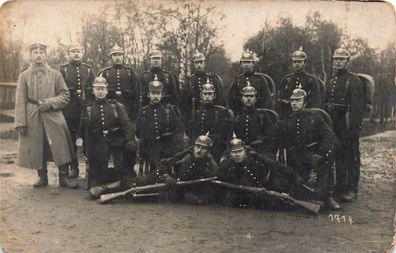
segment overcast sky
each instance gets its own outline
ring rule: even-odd
[[[240,1],[230,0],[226,1],[209,1],[216,5],[218,11],[225,14],[224,29],[220,37],[225,47],[228,56],[233,60],[239,59],[242,49],[243,43],[261,29],[266,19],[274,25],[279,18],[289,16],[296,25],[302,26],[305,22],[305,17],[308,12],[319,11],[324,19],[330,20],[335,22],[347,30],[349,35],[358,36],[367,39],[371,47],[383,49],[388,43],[396,41],[396,20],[394,10],[391,5],[384,3],[367,2],[363,3],[357,2],[293,1]],[[115,1],[17,1],[2,6],[0,17],[11,15],[15,17],[22,13],[29,13],[28,21],[24,26],[20,21],[16,21],[13,27],[7,27],[6,31],[14,31],[14,36],[22,36],[26,44],[36,41],[42,41],[49,44],[54,44],[57,37],[68,38],[69,34],[73,37],[75,32],[79,31],[81,24],[81,18],[86,15],[95,14],[105,5]]]

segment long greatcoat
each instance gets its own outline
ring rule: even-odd
[[[43,138],[44,128],[54,161],[57,166],[69,163],[72,159],[74,154],[70,135],[61,109],[65,107],[69,100],[69,92],[61,74],[46,64],[42,67],[37,67],[31,63],[28,69],[24,71],[19,75],[16,96],[15,123],[16,127],[27,126],[27,136],[19,135],[17,160],[16,165],[22,167],[36,169],[42,168],[43,160]],[[38,106],[28,101],[28,98],[32,100],[39,101],[45,99],[51,104],[52,108],[44,112],[40,112]]]

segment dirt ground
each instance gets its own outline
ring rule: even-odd
[[[395,232],[393,225],[395,216],[396,140],[396,131],[390,131],[377,135],[361,139],[362,171],[359,196],[356,202],[343,205],[343,210],[336,212],[323,211],[316,218],[299,211],[274,211],[228,208],[215,205],[200,207],[171,203],[160,203],[156,200],[135,202],[129,199],[121,199],[109,204],[101,205],[94,201],[89,200],[87,192],[81,189],[76,190],[59,188],[57,184],[57,172],[51,165],[49,177],[50,187],[42,189],[33,189],[31,185],[36,179],[35,171],[27,169],[17,168],[14,164],[16,146],[15,141],[0,140],[0,224],[1,246],[3,252],[166,252],[334,252],[390,252],[393,236]]]

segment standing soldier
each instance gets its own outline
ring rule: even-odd
[[[154,80],[149,83],[149,94],[150,104],[143,107],[139,112],[137,120],[136,136],[140,139],[140,153],[145,161],[149,164],[151,172],[155,169],[155,166],[160,159],[169,157],[178,151],[178,148],[181,148],[184,129],[181,120],[180,110],[174,105],[161,102],[162,98],[162,91],[164,87],[162,83],[158,79],[155,74]]]
[[[330,114],[334,124],[334,130],[339,142],[339,146],[336,150],[336,179],[337,183],[336,188],[342,200],[350,202],[355,200],[357,196],[360,170],[359,134],[365,109],[365,96],[362,83],[359,78],[348,71],[347,66],[350,58],[350,54],[345,48],[339,48],[335,50],[333,57],[333,67],[335,71],[335,75],[328,83],[326,92],[325,109]]]
[[[253,52],[247,51],[242,54],[240,61],[241,67],[243,73],[237,75],[235,79],[230,88],[228,101],[230,107],[236,115],[239,114],[242,108],[241,100],[242,94],[242,89],[246,86],[248,81],[256,89],[257,93],[257,107],[264,108],[273,109],[273,102],[271,94],[271,90],[266,78],[264,74],[255,72],[253,72],[253,68],[256,63]]]
[[[94,74],[91,66],[81,62],[81,60],[84,54],[84,48],[79,44],[73,44],[68,47],[68,55],[70,59],[70,62],[60,67],[60,71],[67,85],[70,95],[70,100],[67,106],[63,109],[63,113],[66,120],[71,137],[74,149],[76,153],[75,158],[70,165],[69,177],[72,178],[78,177],[79,173],[77,154],[77,147],[76,142],[78,134],[78,130],[81,114],[82,104],[87,99],[92,99],[92,83],[94,79]]]
[[[283,77],[279,88],[277,92],[277,111],[280,115],[280,119],[284,119],[292,112],[289,99],[294,89],[304,89],[307,93],[307,101],[306,108],[321,108],[322,102],[321,86],[315,77],[305,72],[307,56],[300,46],[300,49],[296,51],[292,54],[292,62],[294,73],[289,74]]]
[[[86,142],[87,151],[90,168],[88,172],[90,179],[90,187],[108,183],[117,180],[122,177],[131,177],[134,172],[131,167],[126,166],[125,160],[135,156],[136,148],[133,127],[128,117],[124,106],[115,99],[105,99],[108,92],[106,79],[102,77],[97,77],[94,82],[93,86],[93,90],[95,98],[92,102],[86,105],[82,112],[80,132],[88,132]],[[114,168],[109,168],[108,164],[111,157],[113,158]]]
[[[131,67],[124,65],[124,53],[123,49],[116,44],[111,50],[109,55],[113,64],[113,65],[105,68],[99,71],[98,76],[101,75],[107,80],[108,84],[108,92],[107,99],[115,99],[119,102],[123,104],[126,109],[128,113],[128,117],[132,120],[134,120],[137,112],[137,97],[138,99],[137,80],[135,74]]]
[[[257,92],[255,88],[251,86],[249,80],[247,85],[242,90],[242,98],[241,98],[243,106],[241,113],[235,116],[234,132],[243,140],[245,144],[250,146],[255,149],[259,153],[273,156],[274,152],[271,148],[272,135],[274,126],[277,120],[278,115],[273,110],[256,107],[256,96]]]
[[[163,84],[162,99],[163,102],[178,106],[180,105],[180,100],[178,88],[178,81],[175,74],[169,71],[162,70],[162,53],[158,50],[154,50],[149,54],[151,68],[143,73],[141,80],[139,89],[140,91],[139,103],[144,106],[149,104],[149,83],[153,81],[155,76],[157,76],[158,80]]]
[[[37,170],[39,179],[33,186],[38,187],[48,186],[47,169],[47,162],[53,160],[58,167],[59,173],[59,187],[77,188],[77,184],[70,182],[67,177],[69,164],[74,158],[74,154],[73,146],[64,116],[61,110],[66,106],[69,101],[69,93],[66,85],[60,73],[49,66],[46,61],[46,46],[42,44],[34,44],[29,47],[30,53],[31,63],[29,67],[19,75],[16,95],[15,118],[16,129],[19,134],[17,160],[16,165]]]
[[[205,56],[201,53],[197,51],[193,56],[193,63],[195,71],[192,75],[188,77],[186,84],[183,91],[181,95],[181,108],[183,112],[186,122],[194,117],[198,108],[200,107],[201,103],[201,97],[202,87],[208,78],[215,88],[215,91],[217,95],[214,101],[214,104],[223,106],[227,106],[226,100],[224,96],[223,85],[221,78],[218,74],[210,72],[205,72]]]
[[[279,141],[278,147],[286,148],[287,152],[287,164],[299,173],[303,177],[305,181],[314,183],[313,180],[315,173],[317,180],[317,198],[324,200],[329,208],[336,210],[341,208],[332,196],[331,172],[334,159],[334,152],[336,140],[334,133],[331,128],[325,120],[323,115],[319,111],[311,109],[305,109],[307,93],[302,89],[295,89],[290,98],[293,112],[285,120],[279,122],[276,136]]]
[[[215,87],[211,84],[209,78],[202,88],[201,95],[202,102],[201,107],[198,111],[196,119],[190,123],[191,126],[187,130],[187,134],[190,139],[193,140],[197,137],[195,136],[203,135],[209,132],[209,136],[213,141],[213,155],[216,161],[219,161],[222,154],[225,150],[227,146],[227,142],[226,140],[230,139],[232,133],[233,119],[233,113],[228,109],[224,107],[219,105],[215,105],[213,101],[216,97],[216,92]]]

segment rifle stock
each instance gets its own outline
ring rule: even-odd
[[[301,200],[299,200],[295,199],[287,194],[265,189],[265,188],[254,187],[241,185],[238,185],[226,182],[217,180],[213,180],[212,183],[220,185],[226,187],[246,192],[257,193],[262,193],[265,195],[269,196],[274,197],[281,200],[286,201],[293,204],[294,205],[302,207],[302,208],[315,214],[319,214],[318,213],[321,207],[319,204],[317,204]]]
[[[133,187],[127,190],[120,192],[106,194],[102,194],[100,197],[100,203],[102,204],[119,197],[124,196],[130,193],[132,193],[136,195],[138,193],[143,193],[147,191],[159,190],[167,188],[169,186],[165,183],[157,183],[157,184],[142,186]],[[177,181],[176,184],[178,186],[188,185],[201,183],[204,182],[212,181],[217,179],[217,177],[209,177],[211,178],[206,178],[200,179],[181,181]]]

